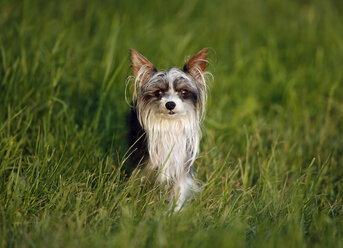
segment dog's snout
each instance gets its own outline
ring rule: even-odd
[[[173,110],[175,108],[176,104],[175,102],[170,101],[166,103],[165,106],[168,110]]]

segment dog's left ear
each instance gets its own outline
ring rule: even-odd
[[[184,71],[189,73],[194,77],[197,79],[201,77],[206,71],[207,57],[207,48],[205,48],[201,50],[191,58],[189,60],[185,65],[183,69]]]

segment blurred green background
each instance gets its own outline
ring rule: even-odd
[[[218,1],[83,1],[79,0],[43,1],[1,0],[0,5],[0,247],[277,247],[343,247],[342,167],[343,155],[343,1],[323,1],[238,0]],[[128,130],[126,119],[129,108],[125,101],[125,81],[130,72],[128,49],[134,48],[142,53],[160,70],[175,66],[181,68],[187,59],[203,47],[210,47],[210,64],[208,68],[215,78],[209,81],[209,99],[200,154],[195,166],[198,177],[202,182],[202,191],[183,212],[170,215],[168,211],[169,205],[158,185],[150,185],[136,175],[128,178],[124,175],[128,148],[126,138]]]

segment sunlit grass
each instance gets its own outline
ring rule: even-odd
[[[342,170],[343,152],[343,22],[342,17],[343,5],[338,1],[207,1],[140,2],[126,1],[4,1],[0,2],[0,247],[223,247],[319,247],[343,247]],[[186,56],[191,56],[203,47],[211,47],[209,71],[215,76],[211,82],[207,114],[204,124],[200,155],[195,166],[202,190],[183,212],[170,215],[169,204],[159,186],[134,174],[129,178],[125,176],[126,157],[129,153],[126,138],[128,129],[126,119],[129,108],[125,101],[125,81],[130,72],[128,49],[135,48],[141,52],[160,69],[176,66],[183,66]]]

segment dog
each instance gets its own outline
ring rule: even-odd
[[[176,202],[174,210],[179,211],[190,198],[191,194],[200,191],[195,179],[192,167],[199,153],[199,145],[201,137],[201,124],[205,116],[207,96],[207,74],[206,70],[208,49],[204,48],[189,59],[182,69],[174,67],[166,71],[158,71],[154,65],[140,53],[134,49],[130,50],[131,64],[134,76],[132,80],[127,82],[133,82],[133,106],[130,122],[130,145],[138,151],[133,155],[135,163],[142,164],[147,171],[157,173],[157,181],[163,185],[167,185],[171,190],[172,197]]]

